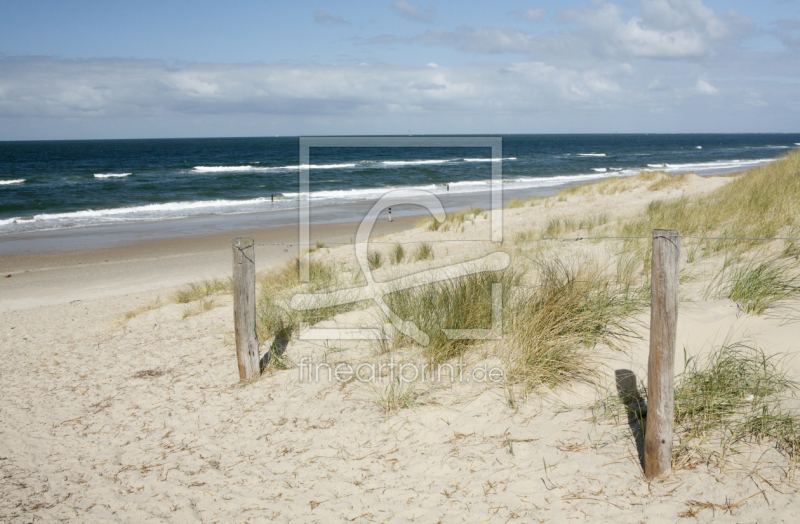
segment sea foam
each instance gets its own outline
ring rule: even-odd
[[[414,165],[442,164],[450,162],[450,160],[438,159],[433,159],[429,160],[422,160],[400,161],[384,161],[380,163],[387,165],[393,166]]]
[[[464,158],[463,161],[468,162],[480,162],[503,161],[510,161],[517,160],[517,158],[515,157],[509,157],[500,159],[484,158]]]
[[[94,174],[94,177],[99,179],[118,178],[123,178],[128,176],[132,174],[133,173],[107,173],[105,174],[101,173],[97,173],[99,174]]]
[[[21,184],[23,183],[27,180],[23,178],[23,179],[4,180],[0,180],[0,185],[8,185]]]
[[[247,172],[266,172],[280,170],[298,170],[299,165],[275,166],[271,167],[265,166],[257,166],[248,165],[244,166],[196,166],[191,169],[199,173],[224,173]],[[349,168],[356,167],[356,163],[345,163],[341,164],[328,164],[316,165],[310,164],[306,167],[310,169],[330,169]]]

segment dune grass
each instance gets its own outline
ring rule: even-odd
[[[766,238],[778,236],[782,232],[798,232],[800,224],[800,178],[800,151],[793,151],[770,163],[752,170],[713,192],[695,197],[682,197],[670,200],[657,200],[650,203],[642,216],[621,224],[620,231],[622,235],[650,235],[653,229],[674,229],[680,231],[682,235],[751,238]],[[728,251],[738,245],[746,249],[758,246],[758,241],[738,240],[718,240],[705,242],[705,249],[712,253]]]
[[[633,176],[627,177],[610,177],[596,182],[592,184],[579,185],[570,187],[563,190],[558,193],[558,197],[565,197],[569,195],[586,195],[590,194],[611,195],[628,191],[642,185],[642,183],[649,182],[656,183],[671,176],[661,171],[645,171]]]
[[[724,265],[723,269],[712,282],[705,295],[720,298],[728,298],[734,301],[740,310],[750,314],[761,315],[765,313],[767,309],[775,307],[780,303],[787,300],[800,297],[800,278],[796,273],[796,264],[792,264],[780,258],[770,257],[763,259],[756,255],[753,259],[739,264]]]
[[[512,209],[524,207],[526,205],[526,201],[518,198],[514,198],[509,201],[506,204],[505,208],[508,209]]]
[[[443,232],[455,229],[468,221],[472,224],[477,217],[485,215],[486,211],[482,208],[474,207],[448,214],[443,222],[438,222],[433,216],[429,216],[420,221],[419,226],[427,226],[428,231],[441,231]]]
[[[264,341],[277,337],[282,338],[289,338],[296,332],[302,323],[313,324],[332,317],[338,314],[362,307],[362,304],[356,303],[323,306],[314,310],[294,310],[289,303],[292,297],[296,292],[311,293],[325,293],[352,284],[341,269],[329,263],[311,259],[309,266],[309,282],[300,282],[300,258],[295,258],[280,266],[257,275],[257,285],[256,326],[259,340]]]
[[[400,263],[404,260],[406,254],[405,249],[402,244],[395,244],[392,248],[389,255],[389,260],[392,265],[396,265]]]
[[[381,252],[376,250],[370,250],[367,255],[367,260],[369,268],[374,271],[381,267],[383,263],[383,256]]]
[[[213,297],[208,296],[186,304],[183,309],[182,314],[182,319],[197,315],[211,310],[216,307],[216,303]]]
[[[616,346],[626,337],[633,334],[625,323],[628,318],[646,306],[641,294],[631,286],[616,285],[601,268],[592,262],[580,261],[567,262],[556,258],[538,263],[538,285],[521,294],[507,315],[508,341],[503,355],[506,362],[507,375],[511,381],[522,383],[528,390],[540,386],[555,387],[575,379],[589,379],[593,374],[593,361],[591,350],[598,342]]]
[[[658,191],[666,189],[679,187],[687,182],[688,174],[670,175],[665,173],[664,175],[647,186],[648,191]]]
[[[614,346],[632,333],[626,323],[632,314],[642,310],[646,304],[640,289],[631,284],[627,287],[616,284],[602,268],[590,262],[554,260],[539,261],[535,269],[537,285],[533,287],[522,287],[522,270],[511,268],[502,271],[480,273],[432,285],[395,292],[387,296],[388,305],[402,318],[413,322],[430,337],[430,344],[422,350],[424,355],[431,362],[438,363],[463,357],[469,349],[484,342],[477,340],[448,339],[445,329],[490,329],[492,325],[492,283],[502,283],[503,342],[492,346],[489,352],[505,360],[508,380],[530,389],[540,386],[555,387],[574,379],[588,379],[593,373],[592,348],[600,342]],[[399,345],[410,344],[411,340],[403,340]]]
[[[722,468],[738,454],[736,447],[753,443],[772,445],[791,462],[800,462],[800,412],[788,407],[786,402],[798,392],[798,384],[787,378],[780,358],[767,355],[757,347],[746,342],[725,342],[702,359],[685,357],[684,371],[678,378],[675,386],[674,425],[679,442],[673,449],[673,469],[691,469],[700,464],[709,464]],[[631,438],[641,439],[646,431],[646,388],[642,387],[636,391],[626,391],[608,395],[598,403],[601,418],[624,419],[626,415],[632,428]]]
[[[432,243],[428,242],[421,242],[418,246],[414,253],[414,261],[430,260],[434,259],[434,254],[433,247]]]
[[[211,296],[233,294],[233,285],[231,277],[226,279],[206,279],[190,283],[181,287],[173,296],[173,301],[180,304],[186,304],[204,298]]]
[[[777,359],[766,355],[757,347],[740,342],[724,344],[713,352],[703,361],[688,358],[684,372],[675,387],[675,425],[682,442],[675,450],[676,457],[684,456],[689,447],[712,441],[720,442],[723,451],[738,442],[771,442],[792,460],[797,460],[800,449],[800,413],[786,409],[781,398],[796,393],[798,385],[787,378]]]
[[[402,409],[408,409],[414,406],[416,394],[416,382],[403,380],[399,377],[395,377],[394,379],[385,383],[369,384],[372,389],[372,395],[374,403],[380,408],[383,413],[387,415]]]
[[[122,315],[121,320],[123,322],[127,321],[137,316],[149,311],[160,308],[164,305],[161,301],[160,297],[157,297],[156,299],[148,303],[142,305],[133,310],[127,312]]]
[[[578,229],[578,223],[574,218],[566,217],[558,217],[549,219],[546,225],[543,229],[541,234],[541,238],[556,237],[567,231],[572,231]]]
[[[509,269],[498,272],[483,272],[434,284],[406,289],[389,294],[386,298],[388,305],[399,317],[413,322],[430,337],[429,345],[423,349],[423,354],[430,362],[439,363],[462,356],[467,349],[475,344],[475,340],[449,339],[443,329],[492,329],[492,283],[503,283],[502,298],[503,304],[508,304],[512,293],[519,283],[521,275],[516,271]],[[399,335],[401,339],[400,344],[411,344],[411,339],[405,340],[405,335]]]

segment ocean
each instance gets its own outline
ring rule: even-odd
[[[298,197],[298,137],[261,138],[162,139],[0,142],[0,234],[102,225],[154,221],[196,216],[236,214],[297,207]],[[645,170],[662,170],[672,173],[694,172],[703,175],[741,171],[766,163],[800,145],[800,134],[618,134],[610,135],[503,135],[502,167],[504,194],[525,194],[540,188],[552,188],[614,176],[630,176]],[[491,163],[489,148],[316,148],[311,151],[310,170],[311,206],[374,200],[391,188],[415,188],[454,196],[485,192],[489,189]]]

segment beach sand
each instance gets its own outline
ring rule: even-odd
[[[598,401],[616,392],[615,377],[629,369],[641,383],[646,377],[649,311],[631,319],[641,338],[631,338],[622,350],[596,347],[597,382],[523,394],[491,382],[418,383],[414,407],[386,413],[379,407],[382,386],[354,381],[301,381],[298,369],[274,370],[252,383],[240,385],[234,351],[231,297],[217,295],[206,311],[170,301],[177,286],[196,279],[230,276],[230,232],[199,237],[145,241],[136,245],[83,252],[65,251],[3,257],[0,287],[0,338],[2,345],[0,400],[0,521],[9,522],[413,522],[671,522],[714,519],[721,522],[798,522],[800,511],[794,473],[786,458],[768,443],[744,445],[724,468],[698,458],[659,481],[645,481],[640,461],[641,443],[630,435],[637,421],[604,417]],[[800,324],[774,315],[745,315],[728,299],[682,301],[679,313],[676,373],[683,371],[683,354],[700,355],[727,340],[748,338],[769,354],[794,356],[800,336]],[[651,200],[709,192],[732,179],[691,177],[657,192],[639,187],[608,195],[589,193],[549,199],[546,205],[505,209],[504,232],[506,239],[555,217],[584,217],[603,212],[612,220],[640,212]],[[489,237],[489,220],[478,217],[447,233],[414,227],[416,218],[380,223],[373,234],[384,242],[455,241],[435,244],[435,262],[417,262],[377,269],[377,280],[483,255],[498,247],[463,240]],[[307,341],[294,338],[285,352],[291,359],[355,363],[375,357],[375,346],[368,343]],[[261,271],[297,255],[296,247],[260,246],[255,253]],[[358,224],[318,227],[312,241],[347,242]],[[286,229],[246,230],[236,235],[294,243],[296,231]],[[369,311],[345,313],[324,325],[359,326],[374,320]],[[342,263],[352,259],[352,245],[319,249],[313,256]],[[562,245],[598,259],[609,256],[607,243]],[[788,377],[800,381],[800,360],[787,358]]]

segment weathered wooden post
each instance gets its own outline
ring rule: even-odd
[[[671,470],[674,417],[674,360],[679,294],[680,232],[671,230],[653,230],[651,282],[651,304],[650,349],[648,369],[647,413],[644,452],[644,467],[646,479],[652,479],[663,476]]]
[[[255,267],[254,240],[250,238],[236,238],[232,240],[233,262],[233,297],[236,350],[240,379],[247,380],[260,376],[260,367],[258,341],[256,332],[255,295]]]

